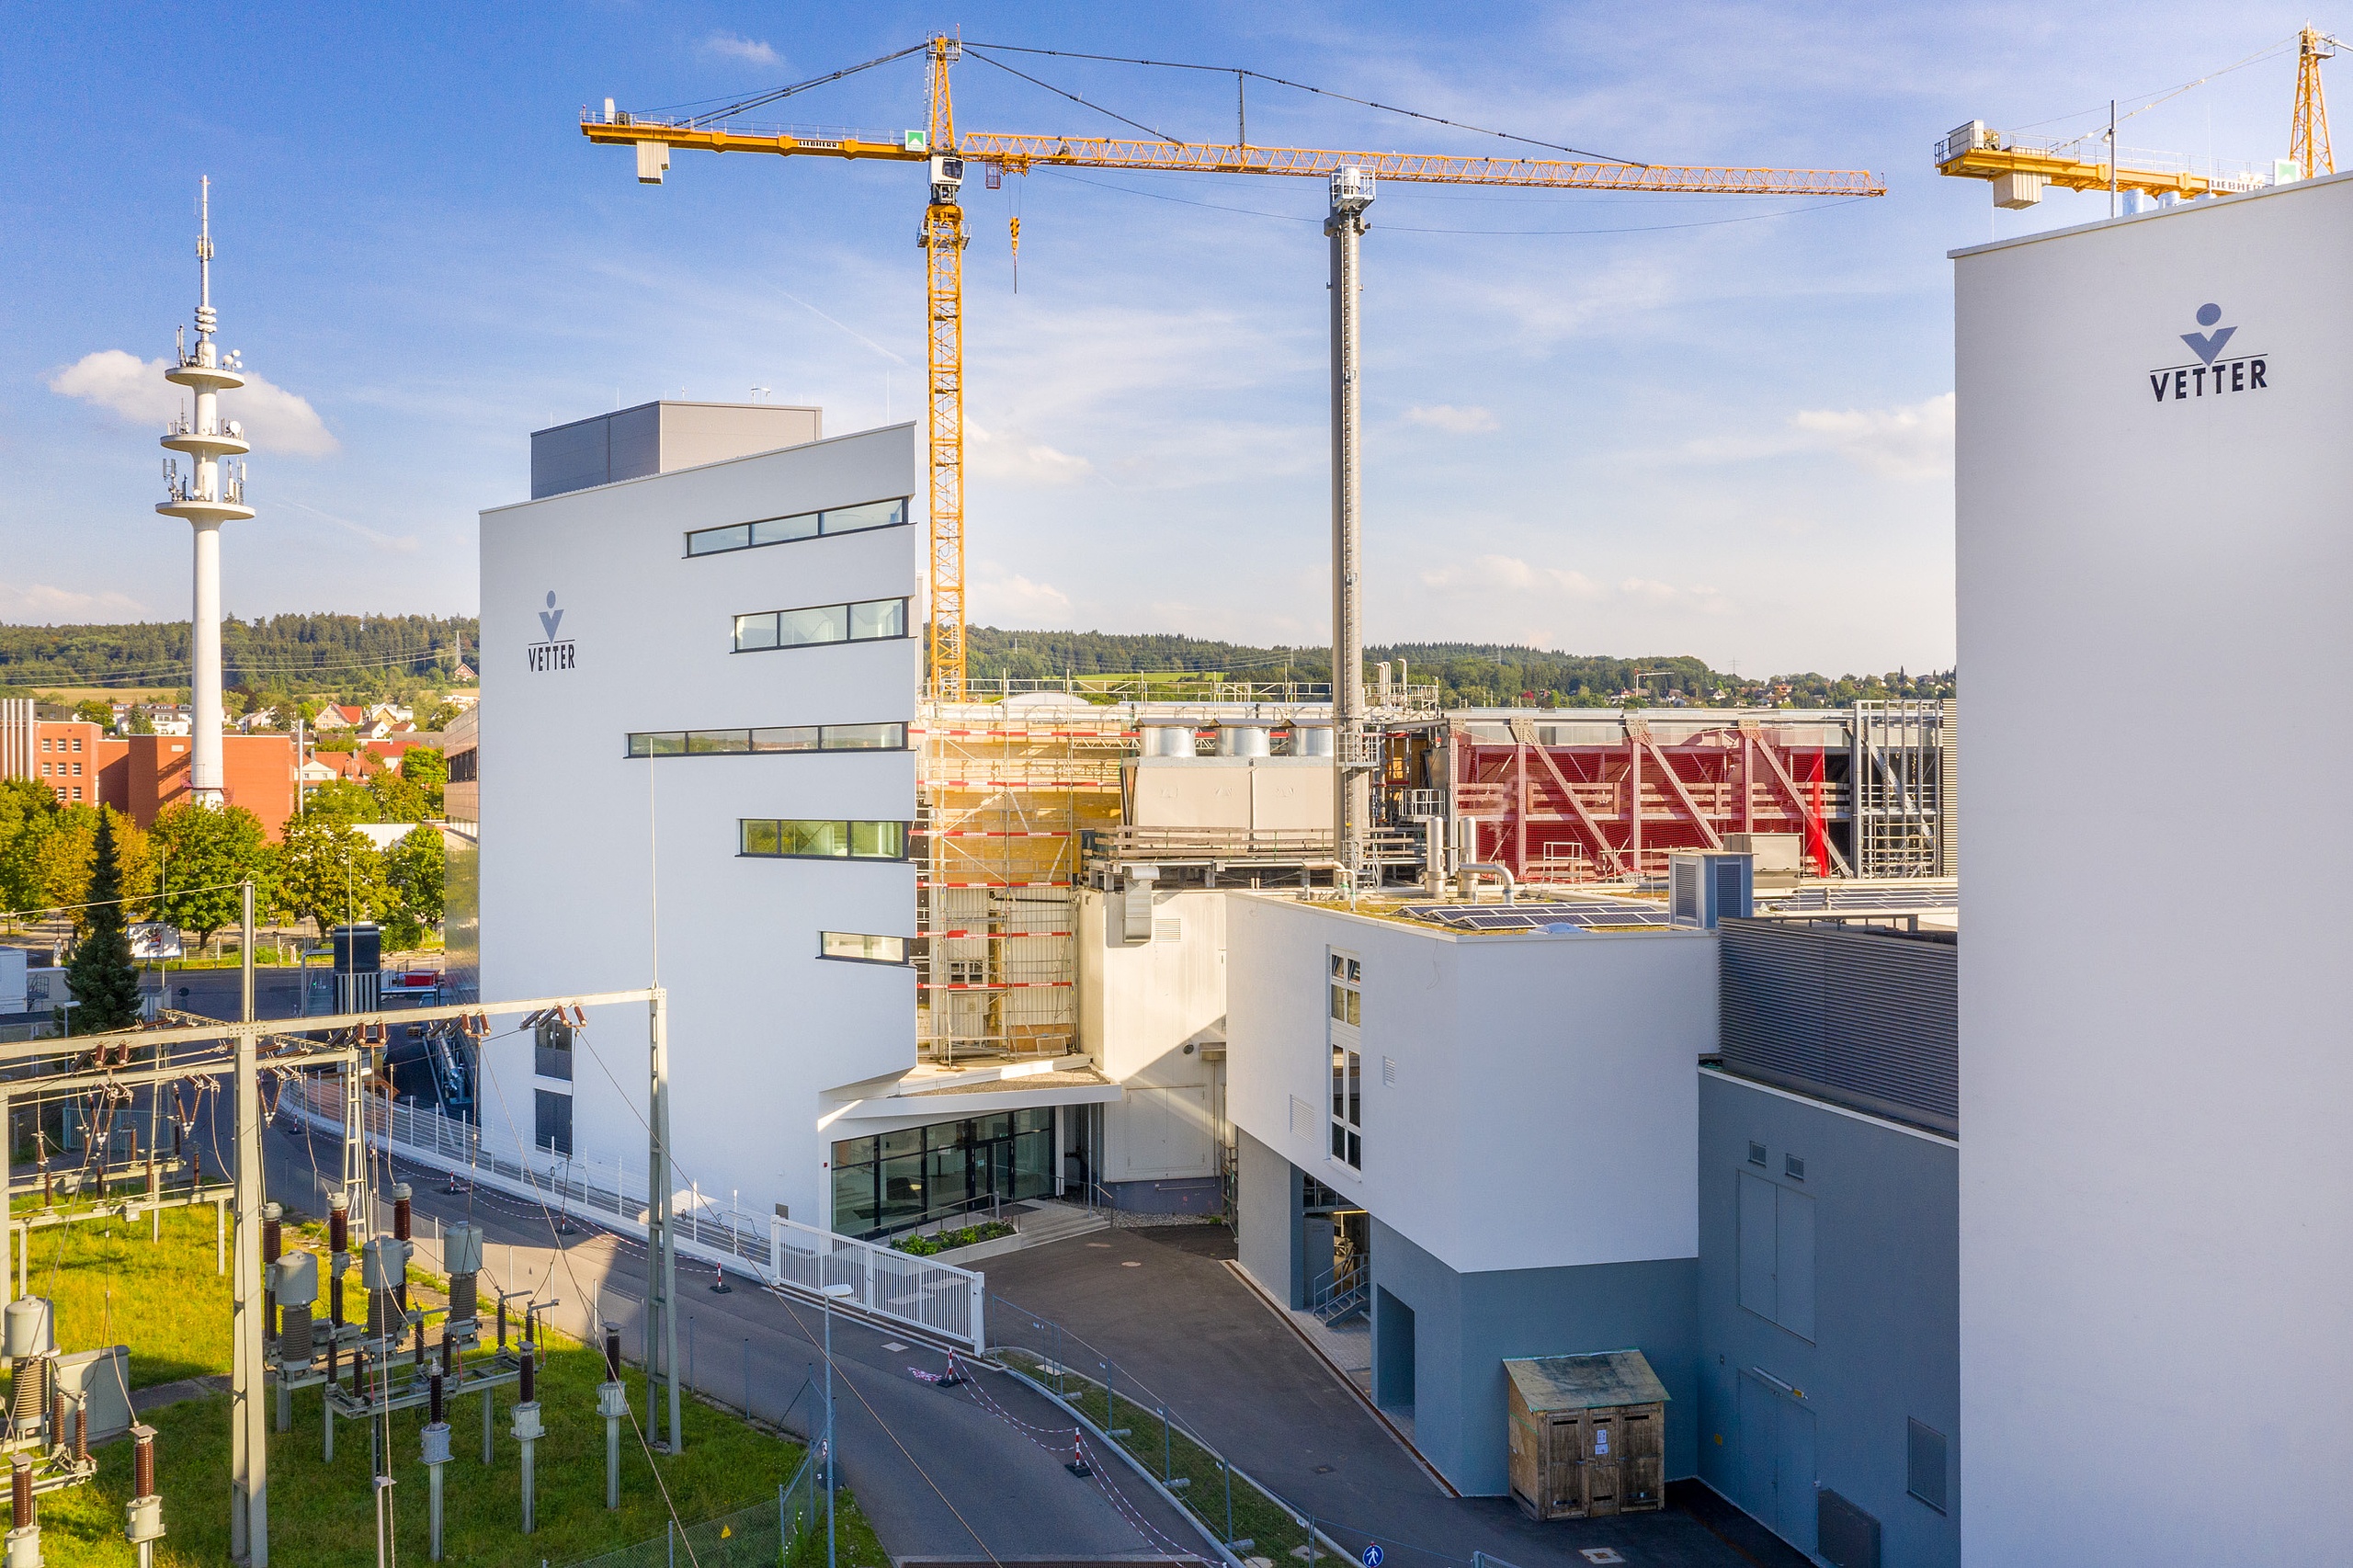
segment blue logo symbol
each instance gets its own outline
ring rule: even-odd
[[[2182,340],[2197,354],[2203,364],[2211,366],[2235,331],[2235,327],[2222,327],[2208,333],[2182,334]],[[2200,326],[2213,329],[2222,312],[2218,304],[2210,302],[2201,306],[2197,312],[2196,319]]]
[[[552,642],[555,639],[564,612],[556,608],[556,594],[551,590],[547,593],[545,602],[547,608],[540,614],[547,640]],[[2225,337],[2230,329],[2225,329]]]
[[[1369,1543],[1363,1551],[1361,1560],[1365,1568],[1380,1568],[1386,1556],[1379,1543]]]

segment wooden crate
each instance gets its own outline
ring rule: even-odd
[[[1665,1392],[1639,1349],[1507,1360],[1509,1476],[1513,1497],[1534,1520],[1591,1517],[1662,1508]]]

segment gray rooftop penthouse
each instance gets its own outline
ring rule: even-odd
[[[822,410],[813,406],[657,401],[536,431],[531,434],[531,498],[535,500],[614,483],[813,442],[822,438]]]

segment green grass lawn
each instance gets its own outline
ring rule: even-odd
[[[547,1437],[537,1445],[537,1533],[519,1534],[519,1481],[511,1425],[514,1387],[495,1390],[494,1466],[481,1464],[481,1395],[463,1397],[450,1408],[453,1461],[444,1470],[447,1560],[479,1564],[563,1564],[661,1534],[670,1514],[688,1525],[774,1497],[801,1464],[802,1448],[690,1399],[683,1406],[688,1452],[676,1458],[648,1456],[624,1424],[622,1508],[604,1509],[604,1424],[595,1412],[602,1360],[594,1351],[549,1334],[538,1387]],[[161,1244],[150,1242],[148,1221],[101,1221],[35,1233],[33,1290],[55,1300],[61,1349],[130,1344],[134,1387],[229,1369],[229,1281],[216,1274],[212,1212],[166,1210]],[[321,1401],[315,1389],[296,1393],[293,1428],[271,1437],[269,1506],[273,1558],[292,1564],[371,1568],[375,1562],[369,1437],[365,1427],[338,1420],[335,1462],[322,1460]],[[159,1564],[210,1567],[228,1559],[229,1399],[220,1394],[153,1411],[167,1535],[155,1554]],[[97,1482],[41,1500],[47,1561],[130,1568],[137,1557],[120,1533],[129,1490],[130,1444],[120,1440],[103,1449]],[[426,1562],[426,1478],[418,1458],[424,1411],[394,1414],[390,1437],[401,1555]],[[846,1493],[840,1517],[842,1562],[860,1568],[887,1568],[887,1557]],[[633,1410],[643,1411],[643,1379],[629,1373]]]

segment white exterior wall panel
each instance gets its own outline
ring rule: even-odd
[[[2344,1305],[2353,1295],[2353,1168],[2342,1153],[2353,1079],[2339,980],[2353,937],[2353,904],[2325,892],[2348,885],[2353,846],[2296,816],[2295,797],[2263,779],[2353,774],[2353,729],[2313,718],[2311,689],[2351,664],[2353,307],[2343,282],[2353,240],[2353,183],[2341,176],[1960,254],[1957,269],[1959,636],[1971,710],[1970,833],[1961,855],[1972,908],[1961,970],[1961,1495],[1963,1562],[1986,1568],[2110,1562],[2307,1563],[2344,1559],[2342,1415],[2353,1372]],[[2097,792],[2053,788],[2048,734],[2053,693],[2092,671],[2120,671],[2179,711],[2232,710],[2258,743],[2229,753],[2152,744],[2145,763]],[[2203,365],[2185,340],[2208,303],[2233,335],[2218,358],[2265,358],[2264,388],[2158,401],[2154,373]],[[2258,1476],[2259,1503],[2233,1482]]]
[[[670,994],[671,1102],[680,1179],[761,1218],[783,1201],[795,1218],[825,1223],[821,1092],[908,1069],[915,1060],[912,971],[816,959],[820,930],[913,935],[915,872],[911,863],[739,858],[736,823],[745,817],[912,820],[915,763],[910,752],[627,758],[630,732],[912,721],[918,679],[918,640],[733,653],[733,615],[917,594],[922,491],[915,431],[900,426],[494,509],[483,515],[482,995],[504,998],[647,984],[652,973],[651,867],[659,861],[660,979]],[[642,1182],[646,1025],[641,1009],[617,1008],[596,1019],[575,1065],[574,1145],[601,1166],[616,1155]],[[911,496],[912,525],[687,559],[686,531],[896,496]],[[530,1142],[533,1107],[530,1040],[509,1035],[485,1048],[484,1136],[493,1142]],[[533,668],[526,649],[548,640],[540,617],[551,590],[563,616],[555,638],[574,644],[571,668]]]
[[[1355,1201],[1458,1273],[1696,1257],[1697,1059],[1717,1043],[1716,938],[1707,932],[1469,937],[1269,894],[1227,894],[1230,1017],[1228,1112],[1235,1126]],[[1361,1176],[1329,1158],[1324,964],[1332,948],[1355,953],[1363,962],[1364,1163]]]

